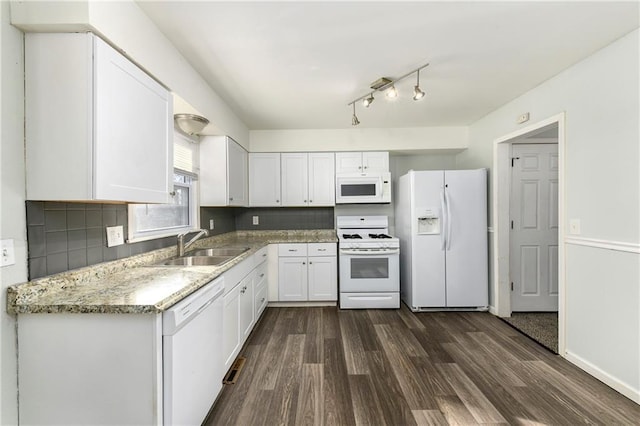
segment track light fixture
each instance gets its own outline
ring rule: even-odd
[[[353,105],[352,125],[355,126],[360,124],[355,112],[355,103],[362,100],[363,105],[368,108],[374,100],[373,94],[377,91],[386,91],[386,96],[390,98],[394,98],[398,97],[398,93],[395,87],[395,83],[415,73],[416,73],[416,85],[414,86],[413,99],[417,101],[425,96],[425,92],[419,86],[420,71],[430,65],[427,63],[419,67],[394,80],[386,77],[382,77],[370,84],[370,88],[374,91],[353,100],[347,105]]]
[[[355,101],[352,103],[353,107],[353,112],[352,121],[352,125],[355,126],[359,125],[360,123],[356,115],[355,110]]]

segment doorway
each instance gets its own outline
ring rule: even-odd
[[[564,215],[563,203],[564,173],[564,114],[560,114],[507,135],[494,141],[493,216],[494,233],[493,238],[493,286],[494,292],[493,313],[505,319],[512,318],[512,313],[520,311],[551,312],[555,311],[553,325],[554,350],[564,357],[564,250],[562,244]],[[517,160],[526,169],[532,172],[544,162],[547,169],[555,169],[556,177],[544,171],[546,182],[536,182],[535,172],[528,176],[515,176],[519,183],[512,183],[512,163],[515,169]],[[555,241],[535,241],[527,240],[536,232],[524,233],[512,240],[512,217],[514,228],[530,232],[537,228],[552,228],[547,234]],[[546,206],[540,206],[541,185],[545,186]],[[546,265],[537,265],[543,254],[548,261]],[[519,203],[521,211],[512,211],[512,203]],[[546,217],[541,217],[541,208],[546,208]],[[536,206],[533,210],[526,207],[527,202]],[[513,314],[514,322],[519,314]]]

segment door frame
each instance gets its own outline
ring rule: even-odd
[[[511,165],[510,167],[511,144],[529,134],[535,134],[557,125],[558,129],[558,154],[559,158],[558,183],[558,294],[558,351],[561,356],[565,357],[565,310],[566,306],[565,283],[565,251],[564,247],[565,229],[565,112],[561,113],[505,135],[494,140],[493,147],[493,164],[494,176],[492,180],[492,203],[493,243],[494,253],[492,257],[493,265],[493,286],[494,300],[490,310],[493,314],[503,317],[511,317],[511,296],[509,268],[510,262],[510,239],[509,235],[510,221]]]

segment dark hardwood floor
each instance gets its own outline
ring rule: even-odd
[[[411,313],[404,305],[402,310],[339,310],[335,307],[313,308],[268,308],[241,352],[246,362],[236,383],[225,386],[205,425],[293,425],[314,424],[342,425],[537,424],[572,425],[581,424],[640,424],[640,407],[563,359],[555,355],[488,313],[466,312]]]

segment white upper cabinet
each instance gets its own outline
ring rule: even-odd
[[[334,153],[281,153],[282,174],[282,206],[335,206],[335,190]]]
[[[248,152],[228,136],[203,136],[200,141],[200,205],[205,206],[248,206]]]
[[[38,200],[93,201],[120,201],[144,203],[167,203],[172,190],[173,172],[173,137],[172,98],[169,91],[110,46],[91,33],[26,33],[25,38],[25,95],[27,199]]]
[[[282,206],[308,206],[308,154],[304,153],[281,153],[282,202]]]
[[[335,158],[334,153],[309,153],[308,157],[309,195],[309,206],[335,206]]]
[[[281,172],[280,168],[281,162],[280,153],[249,153],[249,206],[276,207],[281,205]]]
[[[335,173],[362,173],[385,172],[389,172],[389,152],[339,152],[335,154]]]

